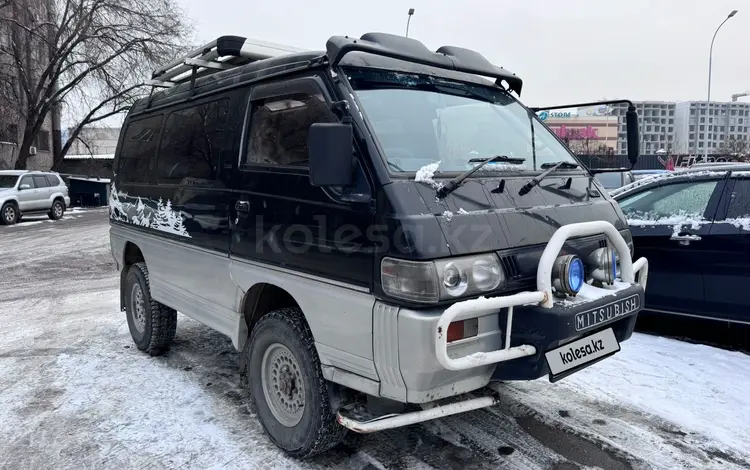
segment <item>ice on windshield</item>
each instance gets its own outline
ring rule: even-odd
[[[563,161],[576,163],[574,157],[534,115],[501,89],[414,75],[412,80],[405,80],[402,74],[380,72],[352,71],[349,77],[365,116],[372,128],[392,171],[415,172],[440,160],[440,172],[463,172],[478,164],[469,160],[491,158],[499,155],[527,159],[523,164],[500,162],[485,166],[482,171],[511,171],[539,169],[542,164]]]

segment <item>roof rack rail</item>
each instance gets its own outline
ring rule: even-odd
[[[260,60],[271,58],[298,52],[305,52],[305,50],[283,45],[236,36],[223,36],[199,48],[192,50],[182,57],[154,71],[150,80],[146,80],[144,84],[156,87],[169,88],[188,80],[194,83],[195,78]]]

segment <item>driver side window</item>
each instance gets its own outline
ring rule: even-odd
[[[618,203],[628,219],[656,220],[674,216],[688,216],[694,218],[703,218],[703,217],[718,181],[704,181],[700,182],[687,182],[671,184],[652,188],[625,198]]]

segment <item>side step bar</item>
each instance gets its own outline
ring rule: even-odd
[[[357,433],[364,434],[411,425],[443,417],[488,407],[497,404],[499,400],[493,396],[484,396],[455,402],[443,405],[438,405],[424,410],[403,413],[383,415],[372,419],[361,421],[346,415],[347,407],[342,408],[337,414],[338,423],[347,428]]]

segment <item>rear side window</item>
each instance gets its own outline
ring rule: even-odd
[[[54,175],[48,174],[49,175],[45,175],[48,181],[50,186],[55,187],[53,186],[58,186],[60,183],[60,181],[58,177]]]
[[[40,175],[38,176],[33,176],[34,184],[36,188],[42,188],[49,187],[49,183],[48,182],[44,175]]]
[[[227,130],[227,124],[229,109],[229,99],[216,101],[172,112],[167,118],[160,148],[157,174],[159,184],[185,184],[185,178],[215,180],[221,154],[225,148],[231,148],[231,143],[226,141],[229,137]]]
[[[739,179],[735,182],[728,208],[727,218],[746,218],[750,216],[750,180],[744,179]]]
[[[151,161],[155,156],[162,124],[162,116],[160,115],[129,123],[125,133],[119,157],[118,174],[121,182],[145,182],[148,178]]]
[[[309,162],[308,156],[307,141],[310,126],[314,123],[333,122],[337,121],[327,105],[323,96],[301,93],[259,101],[252,103],[252,111],[247,150],[243,163],[247,165],[298,166],[307,167]]]

